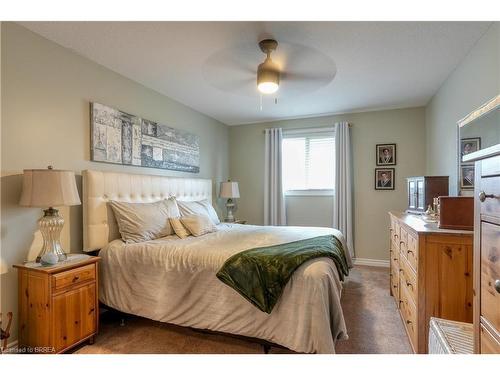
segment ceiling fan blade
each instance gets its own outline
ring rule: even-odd
[[[256,83],[255,79],[249,79],[245,78],[247,79],[229,79],[222,81],[217,82],[217,83],[216,87],[222,90],[227,91],[232,91],[251,88],[256,85]]]
[[[291,82],[294,81],[312,81],[319,82],[323,81],[328,82],[332,79],[331,75],[313,74],[312,72],[311,74],[303,73],[295,72],[297,73],[291,72],[283,72],[281,75],[282,80]]]

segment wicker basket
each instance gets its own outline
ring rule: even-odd
[[[430,320],[429,337],[429,354],[473,354],[473,328],[472,324],[441,319],[432,317]]]

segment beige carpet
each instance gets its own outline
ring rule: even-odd
[[[345,285],[342,298],[342,304],[350,340],[339,342],[336,347],[337,353],[363,354],[368,353],[412,353],[393,299],[389,294],[389,269],[370,267],[357,267],[352,270]],[[218,353],[222,354],[235,353],[245,354],[250,353],[263,353],[263,348],[261,344],[247,339],[219,334],[202,332],[136,317],[128,316],[124,327],[120,327],[120,321],[116,315],[109,313],[101,315],[100,332],[93,345],[82,345],[73,352],[86,354],[101,353],[168,353],[172,354],[189,353]],[[294,353],[284,348],[272,347],[269,353]]]

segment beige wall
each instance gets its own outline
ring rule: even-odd
[[[227,126],[84,58],[13,23],[3,23],[1,32],[2,118],[1,167],[1,255],[9,265],[23,261],[27,256],[40,213],[38,209],[19,208],[18,202],[21,191],[21,173],[24,168],[44,168],[50,164],[56,168],[73,170],[78,174],[85,169],[115,170],[124,172],[166,175],[198,176],[213,179],[214,183],[225,180],[228,174],[228,133]],[[201,162],[199,174],[189,174],[148,168],[126,167],[90,162],[90,130],[89,101],[96,101],[141,116],[192,132],[200,136]],[[66,230],[64,242],[74,253],[80,251],[82,244],[82,221],[81,206],[65,210]],[[1,312],[17,311],[17,286],[16,271],[12,271],[2,276],[1,293]],[[78,176],[77,180],[80,188],[82,178]],[[17,336],[14,328],[13,340]]]
[[[388,260],[388,224],[387,210],[404,210],[406,206],[406,193],[405,178],[409,176],[422,175],[425,170],[425,108],[406,109],[358,113],[333,116],[271,122],[230,127],[230,177],[239,183],[241,197],[238,201],[237,217],[256,224],[263,224],[263,201],[264,129],[272,127],[293,128],[301,128],[331,126],[334,122],[344,120],[352,123],[354,185],[355,241],[356,257],[383,260]],[[288,223],[294,225],[332,226],[332,197],[293,197],[287,201]],[[396,191],[374,191],[375,145],[378,143],[397,143]]]
[[[427,173],[431,175],[450,175],[450,194],[457,194],[457,165],[458,161],[457,140],[457,121],[496,95],[500,94],[500,26],[496,21],[476,44],[465,58],[448,78],[428,104],[426,108],[426,127]]]

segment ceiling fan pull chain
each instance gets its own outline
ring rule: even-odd
[[[263,109],[263,102],[262,98],[263,100],[263,96],[264,95],[260,94],[260,111],[264,110]]]

